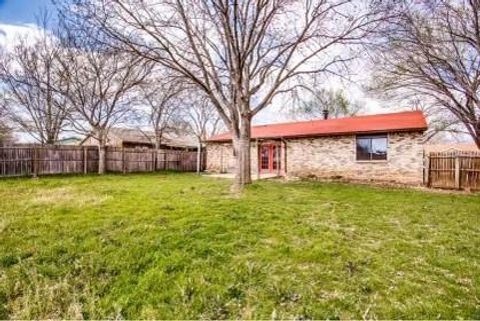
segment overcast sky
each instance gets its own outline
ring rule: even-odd
[[[34,29],[34,25],[36,21],[35,16],[43,9],[52,7],[51,0],[0,0],[0,46],[8,46],[16,39],[18,34],[24,34],[29,32],[29,29]],[[291,117],[287,110],[289,106],[283,106],[281,101],[276,100],[274,105],[261,112],[253,121],[257,123],[265,123],[283,121],[287,120]],[[367,106],[366,113],[378,112],[379,108],[379,103],[364,96],[359,87],[350,85],[347,94],[357,99],[365,100]],[[337,86],[328,86],[332,88]]]
[[[47,9],[52,8],[51,0],[0,0],[0,47],[9,47],[19,35],[29,34],[35,30],[36,15],[43,9]],[[407,109],[407,106],[398,106],[392,110],[391,108],[386,109],[382,107],[385,104],[369,96],[361,90],[361,86],[354,83],[340,85],[336,80],[332,80],[327,87],[336,88],[344,88],[345,93],[351,98],[362,101],[366,107],[362,113],[366,114],[390,112]],[[254,123],[259,124],[287,121],[291,120],[292,116],[288,111],[290,106],[285,106],[285,100],[275,100],[272,105],[268,107],[257,115],[254,120]],[[358,83],[363,83],[366,79],[359,79]],[[359,72],[365,74],[364,72]]]

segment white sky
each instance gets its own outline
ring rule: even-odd
[[[29,38],[34,36],[38,34],[39,30],[36,25],[32,24],[15,25],[9,24],[4,24],[0,23],[0,52],[4,50],[8,50],[12,48],[19,39],[24,38]],[[21,142],[27,143],[34,142],[33,138],[29,135],[25,133],[17,132],[15,137]]]
[[[355,63],[357,70],[352,71],[357,75],[353,75],[350,82],[341,81],[334,79],[327,80],[324,88],[337,89],[343,89],[346,96],[351,99],[363,103],[366,108],[360,113],[365,114],[386,113],[405,110],[409,110],[409,106],[387,106],[388,104],[368,95],[362,88],[362,84],[366,84],[368,81],[369,73],[364,71],[369,68],[361,62]],[[34,24],[14,25],[0,23],[0,50],[11,48],[17,39],[25,37],[35,36],[39,31],[38,27]],[[292,106],[286,105],[283,98],[274,99],[272,104],[255,116],[253,124],[265,124],[279,122],[291,121],[292,117],[289,111]],[[30,136],[19,133],[17,136],[20,141],[25,142],[31,142]]]
[[[11,48],[15,43],[16,40],[22,37],[28,37],[33,35],[38,32],[38,28],[33,24],[18,25],[4,24],[0,24],[0,48],[5,49]]]

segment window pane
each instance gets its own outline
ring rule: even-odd
[[[261,149],[261,169],[266,170],[270,169],[269,168],[269,150],[268,146],[262,146]]]
[[[387,139],[383,137],[381,138],[372,138],[371,149],[372,156],[372,160],[386,160],[387,158]]]
[[[357,156],[357,160],[370,160],[371,151],[370,153],[371,140],[367,138],[357,138],[357,150],[356,154]]]
[[[277,146],[275,144],[273,147],[272,145],[273,161],[273,168],[274,170],[278,169],[279,163],[279,150]]]
[[[380,135],[359,135],[356,140],[357,160],[387,160],[387,137],[384,133]]]

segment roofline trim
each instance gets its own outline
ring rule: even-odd
[[[330,137],[350,135],[365,134],[372,133],[376,134],[385,133],[410,132],[423,132],[427,130],[427,127],[420,127],[418,128],[411,128],[388,130],[361,131],[356,131],[336,132],[320,134],[316,133],[310,134],[288,135],[269,136],[253,137],[249,140],[264,139],[281,139],[298,138],[298,139],[302,138],[325,137]],[[207,143],[222,142],[229,142],[233,140],[232,138],[226,138],[222,139],[211,139],[206,140]]]

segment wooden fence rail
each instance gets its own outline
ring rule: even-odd
[[[428,187],[457,189],[461,189],[480,190],[480,152],[441,152],[427,154],[425,160],[425,169],[424,182]]]
[[[0,147],[0,177],[36,176],[54,174],[85,174],[98,172],[99,158],[98,148],[94,146],[85,147],[79,146],[30,146],[26,147]],[[197,167],[197,151],[189,151],[163,150],[156,152],[150,149],[138,149],[107,147],[106,152],[106,171],[127,173],[134,172],[147,172],[163,170],[196,171]],[[202,153],[200,170],[205,169],[205,153]]]

